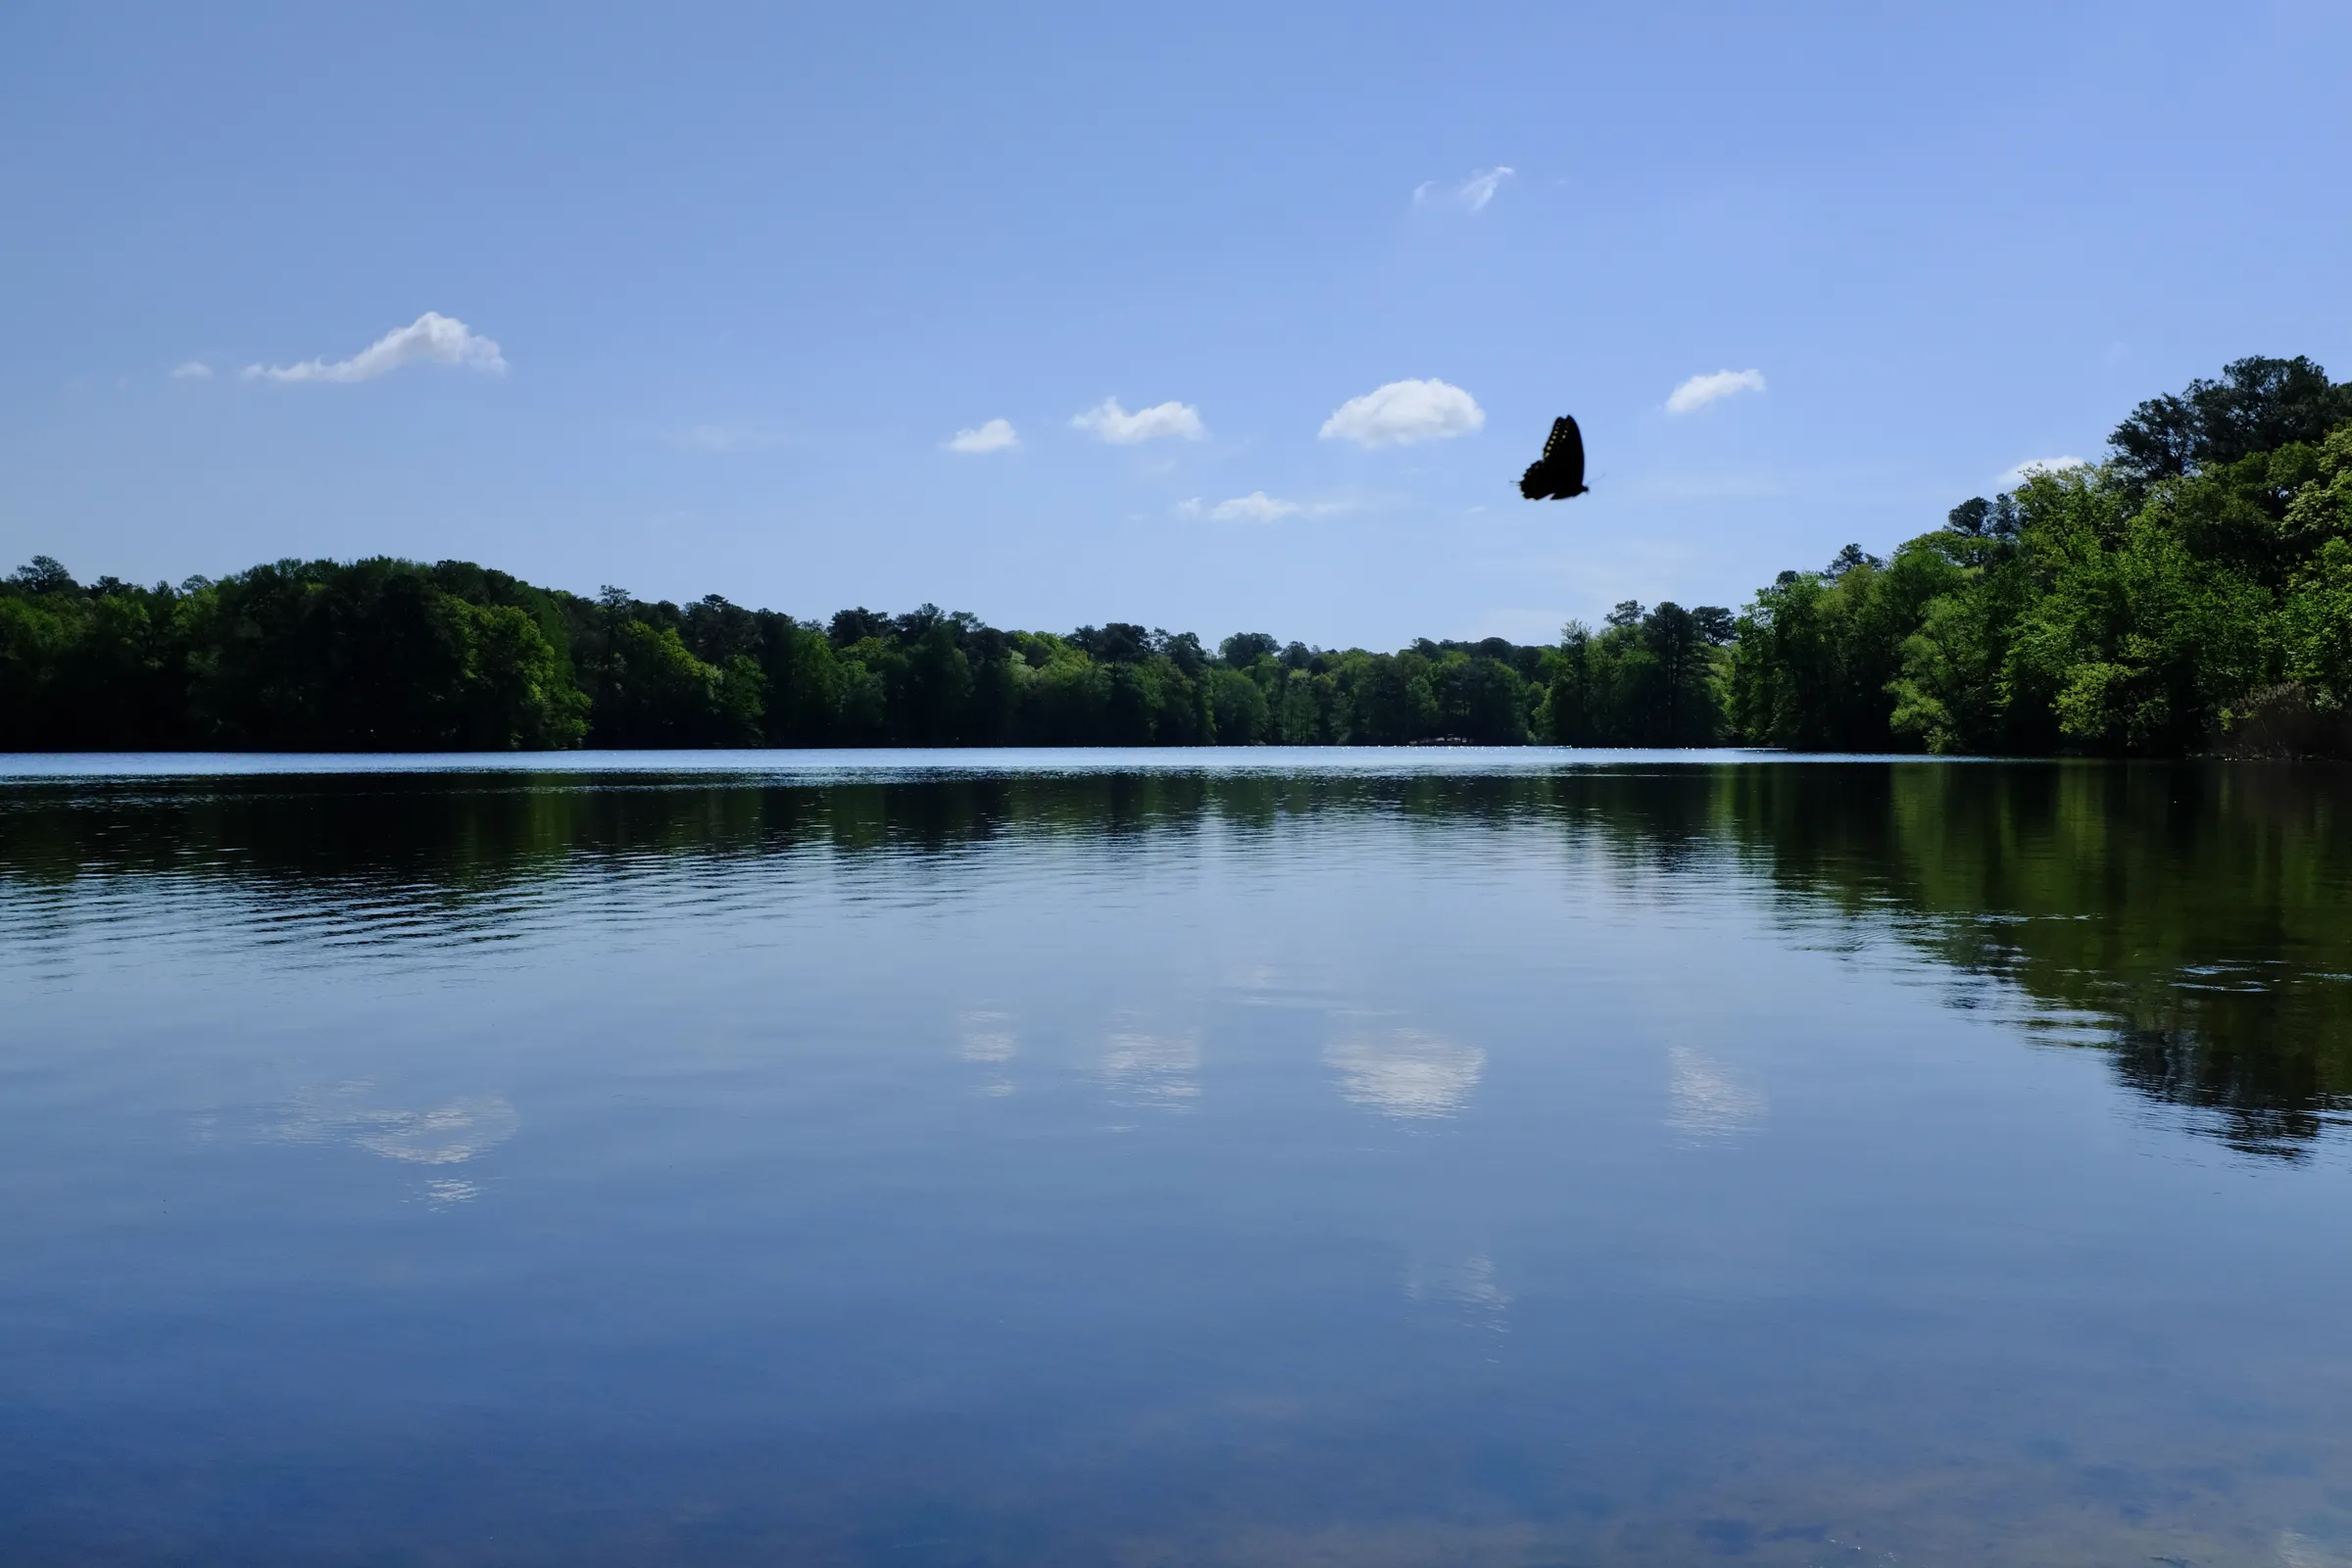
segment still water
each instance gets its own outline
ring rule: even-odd
[[[505,760],[0,760],[0,1561],[23,1562],[1329,1565],[2352,1563],[2352,775],[2321,768],[1898,762],[1442,752],[622,757]]]

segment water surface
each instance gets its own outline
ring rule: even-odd
[[[2342,770],[1706,759],[1507,752],[463,759],[0,760],[0,1560],[54,1562],[1044,1564],[2352,1563],[2352,842]]]

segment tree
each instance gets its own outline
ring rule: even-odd
[[[1482,745],[1522,745],[1529,740],[1529,699],[1526,684],[1508,662],[1493,658],[1474,658],[1452,651],[1434,664],[1425,677],[1436,710],[1432,727],[1438,734]]]
[[[1135,664],[1146,659],[1152,650],[1152,635],[1144,627],[1135,623],[1107,622],[1102,627],[1081,626],[1068,638],[1071,644],[1097,662],[1114,664]]]
[[[1867,566],[1875,569],[1885,566],[1885,562],[1863,551],[1857,543],[1846,544],[1823,570],[1822,576],[1836,580],[1856,567]]]
[[[518,607],[465,605],[471,648],[466,691],[466,713],[462,744],[472,750],[544,750],[575,747],[586,733],[589,702],[570,680],[556,652],[534,620]]]
[[[44,555],[33,557],[29,563],[13,573],[10,581],[26,594],[35,596],[76,593],[78,587],[72,575],[56,559]]]
[[[1565,627],[1547,686],[1544,711],[1544,733],[1555,745],[1585,747],[1600,744],[1601,729],[1593,710],[1592,635],[1583,622],[1572,620]]]
[[[1886,563],[1850,546],[1832,563],[1836,573],[1784,572],[1772,587],[1761,591],[1737,622],[1737,639],[1727,678],[1733,725],[1750,743],[1809,750],[1888,750],[1920,742],[1893,729],[1889,684],[1901,670],[1906,639],[1918,629],[1927,603],[1957,584],[1957,567],[1944,542],[1959,537],[1943,530],[1906,544]]]
[[[891,693],[894,738],[904,745],[950,746],[963,742],[975,684],[967,658],[958,645],[956,626],[926,605],[927,615],[903,628],[906,632],[919,632],[893,670],[896,679]]]
[[[1440,713],[1427,677],[1428,662],[1415,653],[1373,655],[1351,662],[1345,672],[1348,703],[1348,743],[1363,745],[1402,745],[1436,735]]]
[[[1227,637],[1219,646],[1219,656],[1228,666],[1235,669],[1247,669],[1263,659],[1274,658],[1282,646],[1269,633],[1248,632]]]
[[[828,629],[829,642],[837,650],[847,648],[863,641],[887,636],[891,628],[889,616],[861,608],[838,611],[831,619]]]
[[[756,686],[758,666],[746,659],[741,667],[723,670],[694,657],[674,627],[656,628],[641,620],[630,620],[620,627],[614,641],[610,696],[597,708],[596,744],[626,747],[689,747],[741,743],[743,726],[757,721]]]
[[[2168,394],[2142,402],[2109,436],[2117,466],[2136,488],[2295,443],[2317,444],[2335,426],[2352,417],[2352,383],[2331,384],[2324,368],[2304,356],[2287,359],[2249,357],[2230,363],[2218,379],[2195,378],[2181,394]]]
[[[1259,744],[1270,738],[1271,709],[1263,690],[1248,673],[1230,667],[1209,670],[1205,676],[1215,744],[1232,746]]]

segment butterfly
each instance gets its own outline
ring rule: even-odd
[[[1555,418],[1541,459],[1527,469],[1520,482],[1521,493],[1527,500],[1567,499],[1589,492],[1584,480],[1586,464],[1584,447],[1579,427],[1572,416]]]

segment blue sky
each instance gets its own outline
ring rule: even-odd
[[[806,615],[933,601],[1007,625],[1058,628],[1106,619],[1382,647],[1424,634],[1544,638],[1625,598],[1737,605],[1781,567],[1818,565],[1849,539],[1883,551],[2027,459],[2093,455],[2130,405],[2245,353],[2308,353],[2352,375],[2350,11],[2341,6],[1278,8],[435,7],[8,8],[0,38],[0,554],[153,581],[289,556],[465,556],[557,586],[684,599],[710,592]],[[1572,503],[1525,504],[1512,483],[1561,411],[1584,422],[1594,493]],[[1668,399],[1692,376],[1754,371],[1682,413]],[[1384,419],[1334,416],[1397,381]],[[951,450],[1000,419],[1015,443]]]

